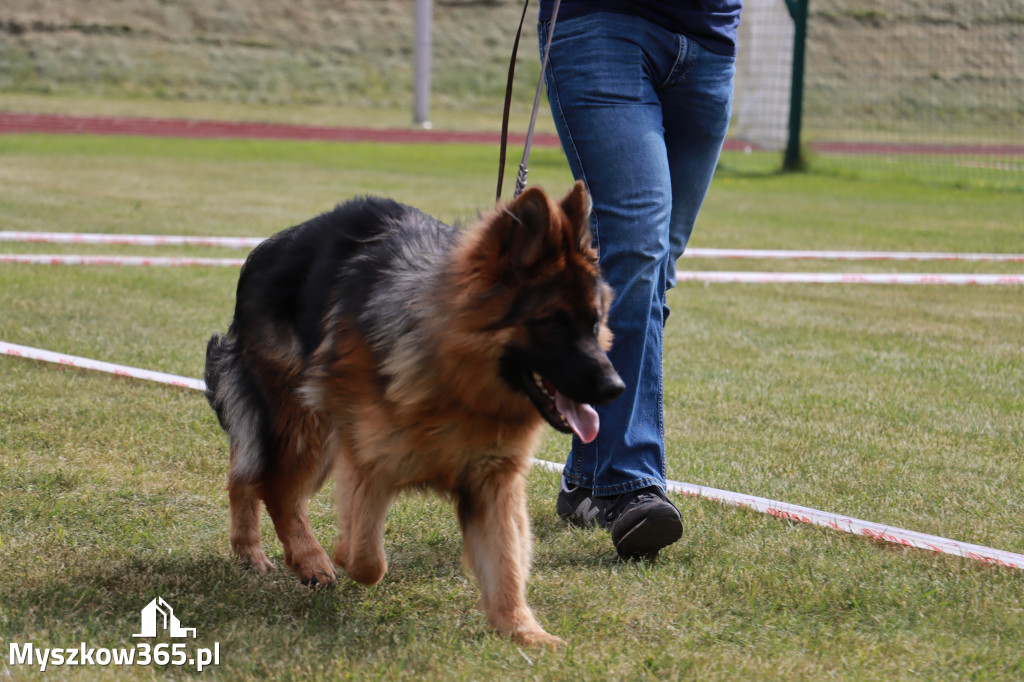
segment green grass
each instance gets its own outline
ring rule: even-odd
[[[451,507],[434,497],[406,496],[391,510],[386,538],[391,567],[382,584],[368,589],[345,581],[332,591],[308,591],[288,573],[268,522],[264,541],[281,570],[264,578],[238,568],[227,545],[226,440],[199,393],[10,358],[0,358],[0,679],[30,676],[7,660],[9,642],[33,642],[40,647],[133,647],[139,610],[158,594],[173,605],[184,626],[199,628],[198,647],[220,642],[222,665],[203,674],[219,679],[767,679],[1020,679],[1024,674],[1024,574],[898,547],[692,499],[680,499],[685,537],[652,564],[618,564],[606,534],[563,529],[554,514],[556,475],[536,470],[530,477],[530,512],[537,545],[528,596],[543,624],[570,643],[561,651],[525,651],[485,630],[475,587],[460,566],[460,537]],[[1024,553],[1024,348],[1024,290],[1018,288],[687,284],[670,293],[665,385],[668,474],[674,479],[748,493]],[[452,221],[467,221],[491,203],[496,150],[485,147],[172,140],[4,135],[0,140],[0,219],[3,229],[184,234],[267,235],[359,193],[388,194]],[[1020,193],[861,181],[824,174],[778,176],[759,155],[726,155],[697,227],[693,246],[1024,252]],[[205,338],[229,323],[236,270],[0,266],[0,339],[190,376],[201,376]],[[1020,264],[742,263],[683,260],[680,267],[1020,272]],[[535,149],[530,181],[560,193],[570,182],[560,151]],[[53,668],[56,678],[185,677],[185,670]],[[335,525],[329,490],[310,504],[314,530],[329,545]],[[233,251],[91,247],[90,252],[239,255]],[[2,252],[88,251],[82,247],[3,244]],[[552,432],[538,456],[560,461],[568,443]]]
[[[297,9],[266,0],[223,0],[216,6],[197,0],[178,1],[172,6],[129,5],[96,0],[90,8],[38,6],[22,3],[0,9],[6,36],[0,48],[0,90],[22,94],[95,96],[174,101],[199,100],[261,105],[367,105],[411,109],[415,15],[407,0],[366,0],[344,3],[314,2]],[[433,108],[500,107],[508,61],[521,5],[510,0],[489,0],[485,2],[451,2],[433,12],[432,70]],[[529,101],[538,71],[536,31],[529,25],[524,31],[519,72],[525,85],[517,89],[516,100]]]

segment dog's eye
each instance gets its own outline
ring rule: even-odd
[[[565,327],[565,320],[563,315],[554,315],[536,320],[532,322],[532,326],[538,331],[544,334],[549,335],[559,332]]]

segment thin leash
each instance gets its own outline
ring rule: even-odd
[[[519,196],[527,185],[528,164],[543,87],[555,25],[561,0],[554,0],[546,41],[543,52],[540,76],[538,80],[532,111],[524,147],[523,157],[518,170],[513,199]],[[526,0],[513,46],[507,80],[503,112],[496,197],[496,202],[500,201],[505,167],[511,99],[518,48],[530,0]]]

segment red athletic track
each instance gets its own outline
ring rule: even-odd
[[[361,127],[319,126],[273,123],[204,120],[196,119],[61,115],[0,112],[0,133],[48,133],[200,138],[213,139],[264,139],[330,141],[361,141],[391,143],[447,143],[498,144],[501,136],[496,132],[470,132],[415,129],[385,129]],[[817,142],[810,145],[814,150],[823,153],[874,154],[942,154],[1024,156],[1024,147],[1009,145],[965,145]],[[533,145],[559,147],[557,135],[549,133],[536,133]],[[725,150],[742,150],[751,147],[746,142],[729,139],[724,144]],[[510,133],[509,144],[522,145],[525,141],[525,133]]]
[[[386,129],[359,127],[316,126],[272,123],[221,121],[192,119],[65,115],[0,112],[0,133],[46,133],[69,134],[124,135],[218,139],[264,139],[330,141],[361,141],[391,143],[462,143],[499,145],[500,132],[469,132],[416,129]],[[534,146],[559,147],[558,135],[550,133],[535,133]],[[509,145],[521,145],[525,144],[525,133],[509,133]],[[747,145],[729,140],[724,146],[728,149],[743,149]]]
[[[363,141],[393,143],[452,143],[499,144],[501,135],[496,132],[467,132],[415,129],[382,129],[359,127],[314,126],[274,123],[221,121],[188,119],[34,114],[0,112],[0,133],[52,133],[231,139],[245,138],[291,140],[332,141]],[[536,133],[533,145],[548,146],[559,146],[557,136],[549,133]],[[509,144],[522,145],[525,141],[525,134],[509,133]]]

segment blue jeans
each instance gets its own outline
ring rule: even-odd
[[[616,338],[609,357],[628,388],[618,399],[598,409],[602,425],[597,439],[586,445],[574,438],[564,474],[567,483],[592,489],[595,496],[615,495],[654,485],[666,486],[662,383],[662,334],[667,316],[666,293],[675,283],[675,265],[684,250],[714,172],[729,123],[735,58],[715,54],[687,36],[673,33],[638,17],[612,13],[597,13],[557,21],[545,80],[554,122],[574,177],[584,181],[593,197],[592,231],[604,276],[615,292],[609,324]],[[541,46],[546,42],[547,23],[538,25]]]

